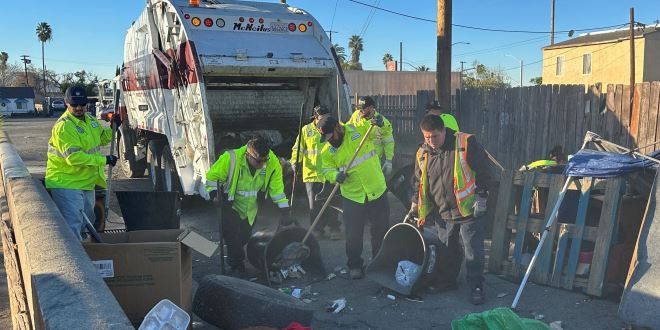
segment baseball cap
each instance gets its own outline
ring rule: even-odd
[[[77,86],[74,86],[67,88],[64,98],[66,103],[72,105],[87,105],[88,101],[86,92],[84,88]]]
[[[321,135],[321,142],[325,142],[329,139],[338,123],[337,119],[335,119],[332,115],[327,114],[320,117],[316,125],[317,129]]]
[[[375,101],[369,96],[363,96],[358,99],[358,108],[365,108],[371,106],[375,106]]]

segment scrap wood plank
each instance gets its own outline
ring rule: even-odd
[[[637,94],[639,89],[639,95],[636,95],[636,98],[640,101],[636,103],[639,105],[639,114],[637,140],[637,146],[642,147],[654,141],[648,140],[648,133],[649,125],[648,125],[650,117],[649,110],[650,105],[649,101],[650,91],[651,88],[650,83],[646,82],[637,85],[636,92]],[[648,148],[645,148],[640,152],[645,153]]]
[[[648,137],[649,143],[652,143],[656,141],[660,140],[660,134],[657,128],[658,117],[660,114],[659,104],[660,102],[660,82],[656,81],[651,83],[650,95],[649,96],[650,101],[649,112],[649,119],[648,126],[649,124]],[[653,150],[660,149],[660,145],[656,145],[651,147],[647,151]]]
[[[509,275],[517,277],[522,269],[522,259],[524,242],[527,235],[527,222],[531,207],[533,187],[535,175],[535,172],[524,172],[523,175],[525,179],[521,199],[520,207],[517,219],[517,224],[515,238],[515,243],[513,255],[514,266],[512,269],[513,273]]]
[[[630,99],[632,88],[627,85],[623,85],[623,92],[621,102],[621,121],[620,140],[620,144],[629,148],[632,144],[631,125],[631,106]]]
[[[503,260],[507,258],[510,244],[510,239],[511,231],[506,228],[507,217],[513,207],[513,170],[504,170],[501,175],[500,185],[498,193],[497,207],[495,211],[493,227],[492,241],[489,262],[489,270],[494,273],[501,273]]]
[[[558,287],[560,283],[564,262],[569,235],[566,223],[559,224],[559,237],[555,254],[555,260],[554,264],[551,278],[550,283],[551,286]]]
[[[642,84],[635,84],[634,86],[630,87],[628,96],[629,98],[625,100],[624,104],[627,104],[627,108],[624,107],[625,111],[629,114],[629,146],[631,147],[638,146],[639,119],[640,113],[641,102],[640,97],[641,96]],[[631,105],[629,102],[631,95],[633,101]]]
[[[586,219],[591,190],[592,189],[593,179],[589,177],[586,177],[581,180],[581,189],[579,202],[575,222],[575,235],[572,237],[568,263],[566,267],[566,275],[563,281],[563,287],[568,290],[572,289],[578,262],[578,259],[581,247]]]
[[[548,235],[540,252],[536,269],[537,279],[540,283],[547,284],[550,279],[549,277],[552,258],[552,254],[554,243],[554,237],[556,237],[557,229],[557,221],[554,221],[552,225],[550,226]],[[548,220],[551,215],[551,213],[556,203],[565,180],[564,175],[552,175],[550,181],[549,192],[545,210],[544,222]]]
[[[606,107],[605,116],[602,129],[602,137],[609,140],[614,141],[614,137],[613,134],[614,128],[613,128],[617,121],[616,116],[616,105],[615,107],[616,99],[616,86],[612,84],[607,84],[606,103]],[[620,102],[620,96],[619,98],[619,104]]]
[[[607,180],[605,193],[598,229],[598,235],[595,244],[592,262],[590,269],[589,282],[587,289],[588,294],[602,297],[607,265],[614,229],[616,224],[621,197],[625,186],[623,177],[618,177]]]

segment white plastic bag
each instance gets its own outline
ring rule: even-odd
[[[408,260],[403,260],[398,263],[397,268],[395,274],[395,278],[397,283],[405,287],[412,287],[421,273],[421,266],[412,262]]]

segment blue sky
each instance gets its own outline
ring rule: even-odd
[[[11,63],[18,63],[20,54],[30,55],[36,67],[41,67],[41,46],[35,35],[36,24],[44,20],[53,27],[53,40],[46,45],[46,66],[58,73],[71,72],[83,69],[95,73],[101,78],[111,78],[114,74],[115,66],[120,65],[123,55],[123,41],[125,30],[144,8],[145,1],[137,0],[94,1],[84,0],[58,0],[14,1],[4,0],[1,6],[3,18],[0,22],[0,50],[9,53]],[[389,51],[398,61],[399,53],[399,42],[403,42],[403,53],[405,70],[413,70],[412,66],[424,65],[435,69],[436,23],[417,20],[375,10],[368,25],[371,9],[348,0],[287,0],[290,5],[305,9],[314,16],[326,30],[334,29],[333,42],[346,47],[349,36],[362,33],[365,48],[360,58],[364,68],[370,70],[383,70],[382,55]],[[541,48],[549,43],[549,36],[540,34],[486,32],[453,27],[453,42],[470,42],[453,47],[452,68],[459,68],[459,61],[467,61],[466,67],[476,60],[488,66],[505,69],[513,84],[518,84],[519,62],[505,55],[510,54],[528,64],[542,59]],[[549,31],[550,19],[550,0],[453,0],[453,24],[499,29],[539,31]],[[629,7],[635,7],[636,20],[650,25],[660,18],[660,4],[658,0],[556,0],[555,31],[618,25],[629,21]],[[434,20],[436,16],[436,1],[364,0],[359,1],[418,17]],[[524,81],[526,85],[530,78],[541,75],[542,63],[524,66]],[[568,39],[566,32],[555,35],[556,42]]]

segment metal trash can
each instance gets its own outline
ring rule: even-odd
[[[439,240],[434,231],[426,228],[422,231],[413,225],[406,223],[398,223],[390,228],[384,238],[378,253],[366,269],[366,277],[382,286],[404,295],[409,295],[417,292],[428,284],[439,274],[439,261],[446,250]],[[421,273],[411,286],[403,286],[396,281],[395,274],[398,264],[401,260],[409,260],[421,266]]]

